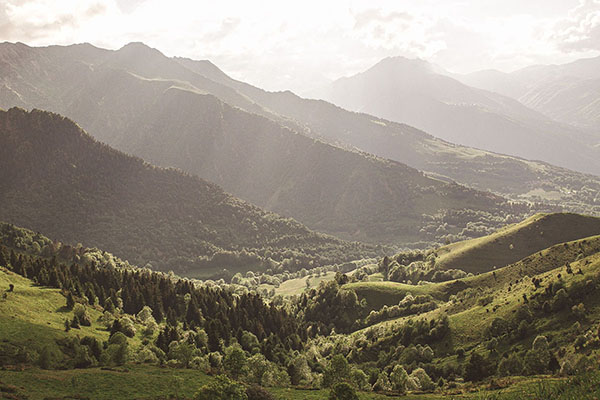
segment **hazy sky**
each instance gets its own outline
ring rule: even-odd
[[[401,55],[426,59],[454,72],[466,72],[489,68],[511,70],[535,63],[562,63],[578,58],[600,54],[600,0],[391,0],[387,1],[277,0],[257,1],[187,0],[0,0],[0,41],[21,41],[30,45],[65,44],[89,42],[101,47],[116,49],[131,41],[142,41],[166,54],[211,60],[232,76],[271,90],[291,89],[301,93],[332,79],[362,71],[386,56]]]

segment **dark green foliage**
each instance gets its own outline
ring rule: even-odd
[[[465,366],[464,376],[465,380],[474,381],[479,381],[491,375],[495,372],[490,362],[480,355],[476,353],[472,353],[469,360]]]
[[[355,389],[349,384],[345,382],[335,383],[330,391],[328,399],[331,400],[357,400],[359,399]]]
[[[241,348],[237,347],[233,347],[226,352],[223,362],[223,366],[227,374],[234,379],[238,379],[246,373],[246,369],[247,361],[245,352]]]
[[[244,388],[242,385],[231,380],[227,376],[219,375],[209,383],[201,387],[194,397],[195,400],[248,400],[248,397]]]
[[[515,353],[511,353],[508,357],[502,359],[498,366],[498,375],[503,376],[517,376],[522,374],[523,370],[523,365],[519,357]]]
[[[66,307],[68,310],[72,310],[75,304],[75,302],[73,296],[71,292],[70,291],[67,295],[66,300]]]
[[[275,397],[263,387],[255,385],[253,385],[246,388],[246,393],[248,400],[275,400]]]
[[[48,344],[41,349],[39,357],[38,362],[39,367],[43,369],[51,369],[55,363],[55,359],[57,356],[53,350]]]
[[[348,361],[342,354],[334,355],[324,373],[323,378],[323,387],[331,387],[335,385],[333,384],[344,382],[350,380],[350,374],[351,370]]]
[[[332,325],[338,333],[345,333],[360,326],[360,319],[364,310],[358,300],[356,293],[350,290],[341,290],[337,282],[334,280],[322,284],[317,288],[303,293],[299,301],[300,308],[304,310],[305,321],[313,326],[313,331],[328,335],[330,331],[329,325]]]
[[[186,324],[204,327],[208,335],[208,346],[211,351],[221,350],[221,342],[228,347],[233,332],[246,332],[254,337],[254,347],[272,361],[285,362],[285,352],[292,350],[301,350],[307,331],[301,327],[301,322],[284,310],[273,305],[267,305],[258,294],[249,294],[238,296],[219,288],[195,287],[190,281],[184,280],[173,281],[168,275],[140,270],[73,264],[69,266],[60,263],[56,258],[49,259],[21,254],[15,257],[15,264],[19,267],[18,271],[34,278],[45,272],[55,272],[58,277],[57,287],[70,287],[68,294],[84,292],[83,287],[93,286],[96,293],[105,293],[109,294],[105,302],[109,306],[113,304],[111,297],[123,304],[123,309],[130,314],[136,314],[147,304],[152,308],[166,309],[175,321],[180,320]],[[160,331],[155,345],[165,353],[169,352],[169,343],[180,339],[177,328],[173,325],[168,325]],[[120,333],[133,338],[135,332],[128,316],[115,319],[111,327],[111,339]],[[82,321],[90,318],[82,304],[76,304],[74,308],[76,312],[72,319],[65,321],[65,329],[78,328]],[[114,364],[124,363],[126,359],[126,351],[122,348],[113,347],[104,358],[104,362]],[[186,310],[185,295],[190,295],[190,301]],[[91,344],[91,348],[99,362],[95,345]],[[116,292],[121,289],[121,298],[117,298]],[[229,372],[237,376],[234,368]],[[4,246],[0,245],[0,250],[7,250]]]

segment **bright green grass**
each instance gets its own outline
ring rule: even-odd
[[[506,266],[543,249],[550,247],[556,244],[600,234],[600,218],[564,213],[556,214],[537,214],[517,224],[509,225],[487,236],[455,243],[442,247],[437,250],[436,266],[443,269],[461,269],[467,272],[479,273]]]
[[[191,398],[198,388],[209,381],[209,377],[199,371],[186,369],[175,369],[138,365],[129,365],[119,371],[104,370],[97,368],[57,371],[42,370],[33,368],[22,371],[0,371],[0,382],[18,387],[20,393],[27,394],[29,399],[34,400],[48,397],[81,396],[85,398],[102,400],[155,398],[159,396],[173,395]]]
[[[21,371],[0,371],[0,389],[8,387],[15,389],[17,394],[32,400],[69,397],[103,400],[122,399],[155,399],[176,396],[181,399],[191,399],[201,386],[213,379],[199,371],[187,369],[174,369],[132,364],[118,370],[104,370],[96,368],[60,371],[51,371],[32,368]],[[564,386],[563,380],[549,377],[536,377],[532,378],[517,377],[498,379],[503,389],[492,391],[469,384],[451,391],[428,394],[409,394],[400,398],[420,400],[447,399],[511,399],[530,398],[539,392],[539,388],[543,387],[546,393],[556,393],[554,388]],[[326,399],[329,393],[329,389],[307,390],[295,388],[270,388],[276,399],[287,400],[315,400]],[[362,392],[359,395],[361,400],[383,400],[391,397],[382,394]],[[597,379],[587,382],[583,387],[588,390]],[[574,388],[572,392],[581,394],[582,388]],[[564,397],[560,399],[582,399],[586,397]],[[541,397],[540,399],[552,399],[549,397]]]
[[[64,329],[64,320],[73,318],[73,312],[65,308],[66,300],[59,289],[48,288],[36,286],[32,281],[5,269],[0,267],[0,289],[3,293],[11,283],[15,286],[14,291],[7,294],[6,299],[0,297],[0,340],[9,341],[16,344],[32,344],[34,349],[38,350],[48,344],[52,344],[57,339],[67,336],[90,336],[102,341],[108,340],[109,332],[96,320],[103,314],[99,310],[89,306],[86,307],[92,320],[92,325],[88,327],[82,325],[80,329],[71,329],[68,334]],[[141,344],[141,333],[128,340],[131,346],[137,346]],[[141,331],[141,327],[136,325],[136,330]]]
[[[66,335],[64,331],[64,319],[72,319],[73,313],[64,308],[66,302],[65,298],[58,289],[46,288],[36,286],[29,280],[2,268],[0,272],[0,288],[4,291],[11,282],[16,287],[12,293],[7,293],[7,299],[0,299],[0,339],[9,339],[13,342],[21,343],[33,340],[51,341]],[[108,340],[108,332],[97,323],[93,323],[91,327],[82,327],[78,330],[71,330],[82,336],[93,336],[100,340]],[[87,307],[93,322],[101,315],[100,311]]]

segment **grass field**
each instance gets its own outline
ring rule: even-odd
[[[558,244],[600,234],[600,218],[564,213],[557,214],[537,214],[517,224],[507,226],[490,235],[475,239],[455,243],[442,247],[437,250],[436,266],[442,269],[461,269],[467,272],[478,273],[485,272],[508,265],[536,252]]]
[[[132,364],[117,370],[105,370],[97,368],[57,371],[51,371],[31,368],[20,371],[0,371],[0,398],[39,400],[48,399],[92,399],[96,400],[131,399],[191,399],[201,386],[213,379],[197,370],[164,368]],[[413,393],[401,396],[363,392],[359,394],[361,400],[382,400],[392,398],[423,400],[446,399],[472,399],[476,400],[493,399],[531,399],[546,400],[562,398],[575,400],[594,397],[586,397],[577,390],[570,390],[575,393],[579,393],[579,397],[558,397],[555,388],[566,380],[549,377],[516,377],[514,378],[501,378],[494,381],[494,390],[487,384],[476,386],[468,384],[455,389],[427,394]],[[329,389],[310,390],[294,388],[268,388],[277,400],[317,400],[326,399],[329,393]],[[543,393],[550,394],[557,397],[545,397]],[[596,377],[593,382],[585,382],[586,384],[598,382]],[[590,387],[585,386],[586,391],[590,391]],[[596,387],[597,395],[600,388]]]
[[[73,318],[73,313],[65,308],[66,300],[58,289],[45,288],[36,286],[29,280],[0,267],[0,289],[3,293],[10,285],[14,284],[14,291],[7,294],[6,298],[0,299],[0,340],[8,339],[12,341],[21,343],[28,342],[35,342],[39,344],[44,341],[49,342],[66,335],[64,331],[64,320]],[[108,332],[97,324],[92,324],[91,328],[83,326],[78,330],[72,330],[82,336],[93,336],[100,340],[108,340]],[[88,308],[92,321],[96,321],[102,313],[88,306]]]

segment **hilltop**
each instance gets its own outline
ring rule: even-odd
[[[467,272],[478,273],[485,272],[511,264],[536,252],[557,244],[600,234],[600,218],[566,213],[559,214],[537,214],[519,223],[505,227],[490,235],[475,239],[454,243],[440,248],[435,251],[436,256],[435,261],[436,267],[443,269],[460,269]]]

